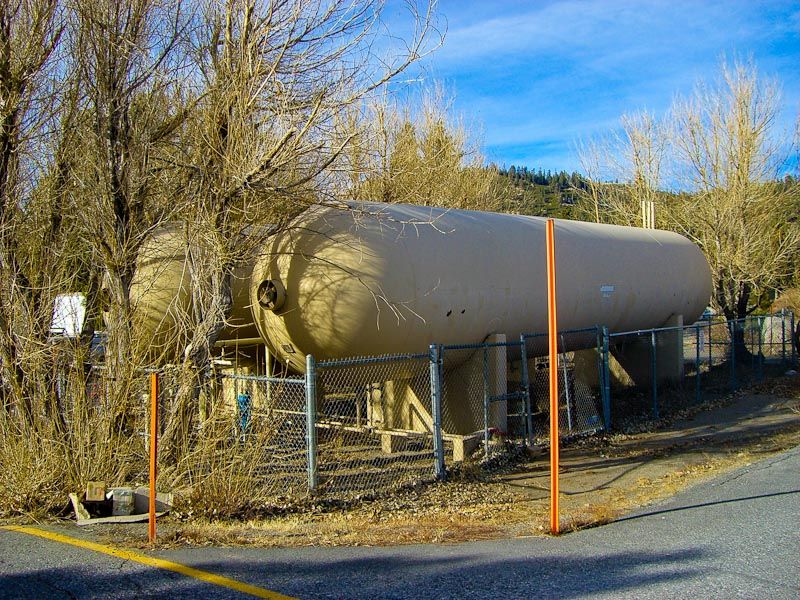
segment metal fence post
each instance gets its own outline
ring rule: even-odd
[[[680,350],[680,354],[678,358],[679,364],[678,362],[679,385],[682,392],[684,391],[686,380],[686,373],[685,369],[686,367],[685,344],[686,332],[689,326],[684,324],[682,317],[677,325],[677,342]]]
[[[729,322],[730,344],[730,385],[732,390],[737,390],[736,367],[736,343],[737,321],[733,320]]]
[[[781,336],[782,358],[782,364],[786,365],[786,350],[785,319],[786,309],[782,307],[781,312]]]
[[[652,403],[653,419],[659,419],[657,371],[657,338],[655,330],[651,330],[651,376],[652,398]]]
[[[156,370],[150,373],[150,393],[151,397],[150,420],[150,442],[149,487],[148,510],[148,539],[150,543],[154,543],[156,538],[156,506],[157,494],[156,489],[157,467],[158,427],[159,418],[158,413],[159,383],[159,374]]]
[[[795,315],[793,311],[790,311],[790,325],[792,341],[791,346],[791,363],[793,366],[797,365],[797,352],[796,343],[800,343],[800,339],[796,338],[796,330]]]
[[[712,338],[713,328],[713,318],[708,320],[708,367],[710,373],[713,365],[713,342]]]
[[[700,366],[700,355],[701,333],[701,329],[699,323],[695,327],[696,339],[695,368],[696,372],[695,381],[695,393],[696,403],[700,404],[701,398]]]
[[[483,398],[484,416],[484,445],[485,457],[489,459],[489,376],[488,353],[488,349],[484,346],[483,353],[483,388],[484,394]]]
[[[441,375],[442,355],[441,348],[435,344],[430,344],[430,367],[431,403],[433,422],[434,471],[434,475],[437,480],[443,480],[445,477],[445,466],[441,416],[442,410],[442,394]]]
[[[534,434],[533,430],[530,391],[530,385],[528,367],[527,352],[525,335],[521,334],[520,338],[521,348],[521,373],[526,423],[526,442],[529,447],[533,447],[533,438]]]
[[[305,380],[306,396],[306,417],[307,467],[308,487],[311,492],[315,491],[318,485],[317,456],[316,415],[316,380],[317,376],[316,365],[316,361],[312,355],[307,355],[306,360],[306,376]]]
[[[572,414],[570,390],[566,357],[566,346],[563,334],[561,336],[561,352],[560,356],[561,358],[564,381],[564,389],[569,433],[571,434],[573,429],[573,418]]]
[[[610,379],[609,354],[610,338],[608,328],[604,325],[601,330],[602,340],[601,352],[602,372],[601,378],[602,386],[602,399],[604,422],[606,430],[610,430],[611,426],[611,392]]]
[[[758,371],[757,376],[760,383],[763,379],[763,329],[764,319],[761,315],[757,318],[758,336],[758,350],[757,365]]]
[[[596,344],[595,348],[596,352],[596,360],[598,383],[601,401],[603,404],[604,392],[604,377],[603,354],[603,343],[602,330],[600,326],[596,324]]]

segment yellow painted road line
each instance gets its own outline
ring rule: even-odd
[[[176,572],[214,585],[231,589],[260,598],[272,600],[297,600],[297,599],[269,590],[205,571],[177,563],[89,541],[79,539],[33,527],[17,526],[5,526],[0,528],[10,531],[19,532],[113,556],[125,560],[134,561],[155,568]]]

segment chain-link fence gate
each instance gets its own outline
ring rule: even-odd
[[[557,342],[558,354],[559,430],[560,436],[566,438],[594,433],[605,428],[601,398],[600,374],[602,361],[597,348],[598,332],[597,327],[559,332]],[[523,335],[527,348],[527,355],[535,355],[529,366],[530,391],[533,414],[534,443],[541,444],[549,443],[549,413],[550,409],[549,388],[549,356],[543,355],[548,343],[548,337],[544,334]]]
[[[434,433],[437,428],[431,403],[430,354],[406,354],[319,362],[312,376],[316,381],[316,408],[318,492],[327,496],[354,497],[389,493],[398,488],[434,478]]]

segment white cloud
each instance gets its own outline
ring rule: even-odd
[[[638,2],[619,0],[571,0],[562,2],[512,3],[459,2],[444,0],[439,6],[451,24],[444,46],[427,65],[433,78],[442,78],[457,89],[456,107],[470,117],[475,116],[483,122],[488,153],[538,151],[560,162],[576,138],[590,136],[614,128],[621,113],[647,108],[657,113],[664,112],[676,93],[689,93],[698,77],[714,77],[722,53],[746,55],[752,51],[765,73],[776,70],[789,88],[785,99],[797,98],[798,20],[796,5],[789,3],[734,1],[699,2],[686,0]]]

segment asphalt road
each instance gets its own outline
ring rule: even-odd
[[[800,598],[800,447],[683,492],[673,499],[609,525],[556,538],[537,537],[453,545],[406,546],[385,548],[315,548],[287,550],[219,548],[183,549],[153,553],[159,557],[299,598],[638,598]],[[11,531],[0,531],[0,598],[237,598],[245,595],[182,575]],[[74,535],[74,529],[61,527],[60,532]]]

